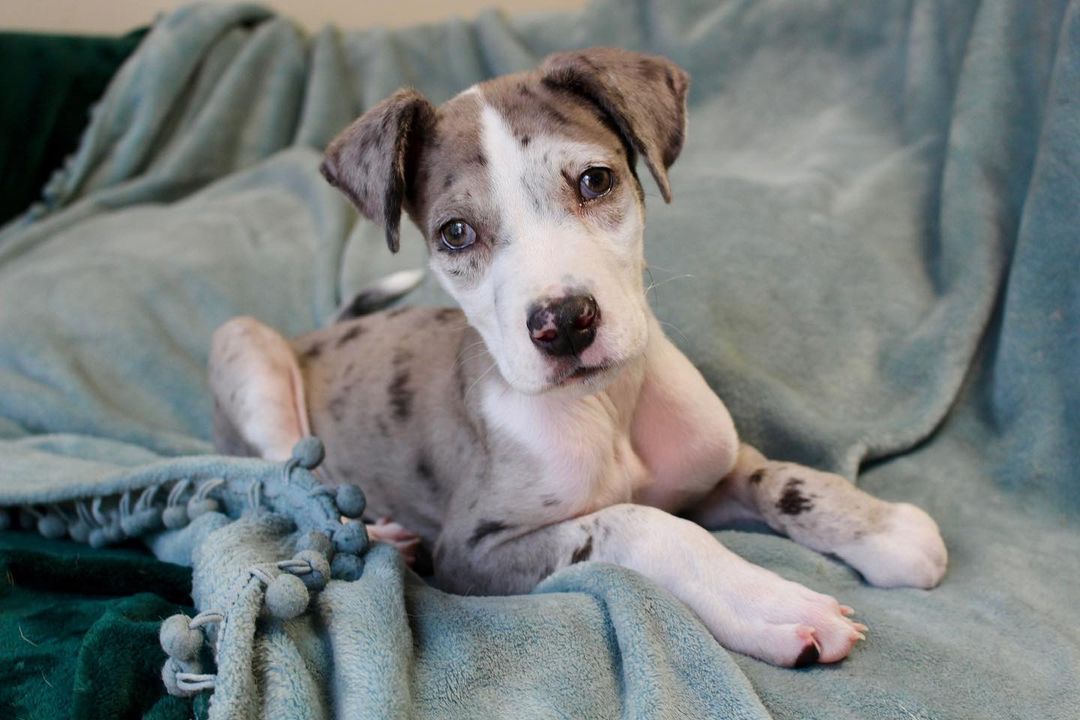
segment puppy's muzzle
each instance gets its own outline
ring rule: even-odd
[[[593,341],[600,323],[600,309],[592,295],[577,295],[535,304],[529,310],[526,324],[533,343],[545,354],[556,357],[581,354]]]

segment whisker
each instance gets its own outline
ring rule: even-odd
[[[683,332],[680,328],[672,323],[665,321],[659,321],[661,325],[670,327],[674,330],[679,333],[679,334],[685,342],[689,342],[689,338]]]
[[[488,355],[486,351],[482,351],[460,361],[460,365],[463,366],[469,363],[472,363],[485,357]]]
[[[459,359],[464,359],[467,357],[471,360],[481,357],[488,353],[486,347],[477,347],[464,350]],[[470,353],[467,356],[466,353]]]
[[[652,269],[661,270],[659,271],[670,273],[678,272],[678,270],[673,268],[669,268],[661,266],[656,265],[650,262],[647,266],[646,270]]]
[[[463,399],[467,399],[468,396],[472,389],[488,374],[496,367],[497,363],[493,362],[490,366],[475,379],[470,385],[463,395]]]
[[[647,286],[645,290],[646,295],[655,288],[673,281],[683,279],[695,279],[695,275],[687,273],[687,274],[680,275],[665,279],[658,282],[654,282]]]
[[[462,349],[456,359],[460,361],[466,352],[476,347],[484,345],[484,341],[480,340],[469,345]]]

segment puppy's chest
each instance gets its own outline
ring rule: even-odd
[[[633,409],[632,401],[615,393],[606,392],[568,402],[557,398],[519,396],[508,399],[495,392],[484,397],[484,411],[490,426],[507,435],[530,459],[537,472],[521,493],[532,497],[555,516],[584,514],[617,503],[630,501],[637,488],[649,483],[649,471],[632,446],[630,432]]]

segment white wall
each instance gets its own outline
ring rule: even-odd
[[[359,28],[377,25],[398,27],[419,22],[435,21],[454,16],[473,17],[482,9],[497,6],[512,12],[571,9],[583,6],[586,0],[276,0],[262,0],[263,4],[297,20],[311,31],[331,22],[346,28]],[[117,34],[148,23],[159,13],[183,4],[185,0],[0,0],[0,30],[26,30],[71,33],[94,33]]]

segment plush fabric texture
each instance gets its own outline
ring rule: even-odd
[[[32,502],[131,482],[148,463],[160,472],[210,449],[210,403],[204,371],[210,333],[230,315],[249,313],[291,335],[317,327],[352,292],[390,271],[421,265],[425,252],[414,228],[404,226],[399,255],[388,255],[381,230],[363,221],[317,173],[321,147],[361,111],[408,83],[438,103],[484,77],[530,67],[552,50],[611,44],[668,55],[692,73],[688,144],[669,175],[675,202],[665,206],[645,175],[653,303],[670,334],[727,402],[744,438],[771,455],[841,472],[881,497],[918,503],[938,519],[951,553],[950,572],[935,591],[876,590],[843,565],[754,527],[716,533],[735,552],[854,606],[871,633],[841,665],[787,671],[722,651],[670,596],[627,571],[593,564],[574,566],[523,598],[459,598],[423,586],[385,547],[372,549],[359,582],[332,581],[297,621],[258,620],[256,599],[225,594],[250,561],[276,560],[291,550],[285,522],[257,516],[180,538],[178,555],[194,562],[197,607],[232,601],[251,641],[225,645],[210,712],[245,717],[481,717],[1073,718],[1080,703],[1080,536],[1078,532],[1080,419],[1080,176],[1080,2],[1015,0],[658,2],[609,0],[575,13],[510,20],[498,14],[404,30],[303,34],[290,22],[253,7],[194,6],[161,19],[109,87],[70,167],[51,181],[45,203],[0,231],[0,503]],[[443,294],[429,282],[411,300],[442,303]],[[199,554],[211,541],[227,553]]]
[[[4,718],[111,719],[140,716],[160,720],[183,720],[192,716],[191,701],[162,696],[159,675],[162,654],[156,639],[161,618],[189,608],[190,570],[162,562],[130,549],[91,550],[84,545],[47,540],[27,533],[0,532],[0,700],[0,713]]]

